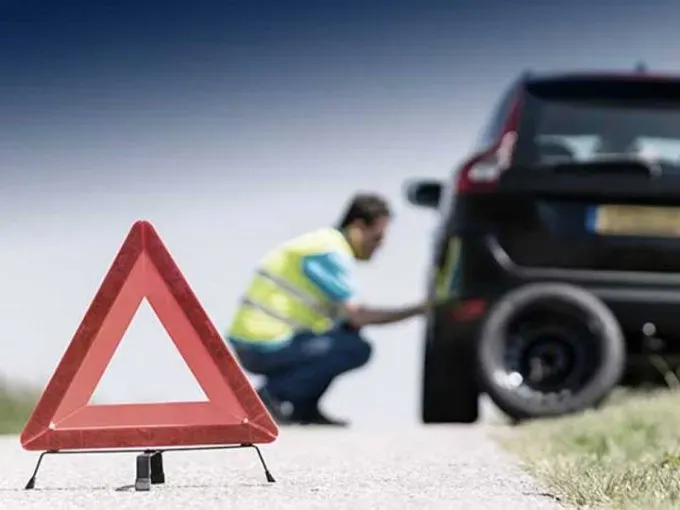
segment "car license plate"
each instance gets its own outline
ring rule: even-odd
[[[618,205],[597,206],[594,211],[594,231],[599,234],[607,235],[673,237],[680,236],[680,207],[661,207]]]

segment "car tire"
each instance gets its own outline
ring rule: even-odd
[[[609,394],[622,378],[625,366],[625,339],[617,319],[608,307],[596,296],[587,290],[570,284],[558,283],[536,283],[523,286],[508,293],[491,307],[482,326],[477,348],[477,370],[481,386],[498,408],[513,420],[517,421],[570,414],[597,407]],[[590,354],[588,358],[592,364],[590,376],[585,384],[572,393],[561,398],[545,398],[546,393],[529,393],[523,383],[517,387],[507,383],[508,378],[503,377],[506,361],[502,359],[507,339],[506,328],[524,311],[533,306],[541,306],[545,303],[558,303],[580,312],[584,319],[582,328],[589,324],[588,335],[598,340],[597,358]],[[579,337],[574,343],[578,348],[587,349],[588,345],[580,344]]]
[[[428,328],[424,350],[421,404],[421,421],[426,424],[447,423],[463,423],[468,424],[476,422],[479,417],[479,388],[475,368],[475,351],[471,342],[467,342],[462,339],[444,339]]]

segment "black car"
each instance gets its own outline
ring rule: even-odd
[[[407,197],[412,204],[439,211],[427,291],[445,301],[426,320],[421,419],[426,423],[447,422],[471,423],[478,419],[480,395],[486,394],[512,419],[521,420],[566,414],[597,406],[618,385],[666,384],[679,365],[675,355],[680,354],[680,78],[637,71],[620,73],[572,72],[520,76],[505,92],[482,133],[477,146],[445,182],[424,179],[408,182]]]

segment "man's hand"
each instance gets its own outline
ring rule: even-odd
[[[445,301],[440,298],[434,297],[428,299],[421,305],[423,310],[423,314],[435,308],[440,305]]]

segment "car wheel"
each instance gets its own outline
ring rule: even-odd
[[[472,343],[461,338],[444,338],[428,328],[424,350],[422,396],[422,421],[427,424],[440,423],[475,423],[479,417],[479,388],[475,370],[475,353]]]
[[[617,319],[606,305],[595,295],[582,288],[563,283],[536,283],[521,287],[506,294],[490,309],[481,330],[477,353],[478,376],[483,389],[497,406],[513,420],[522,420],[568,414],[596,407],[604,400],[621,379],[625,365],[625,340]]]

